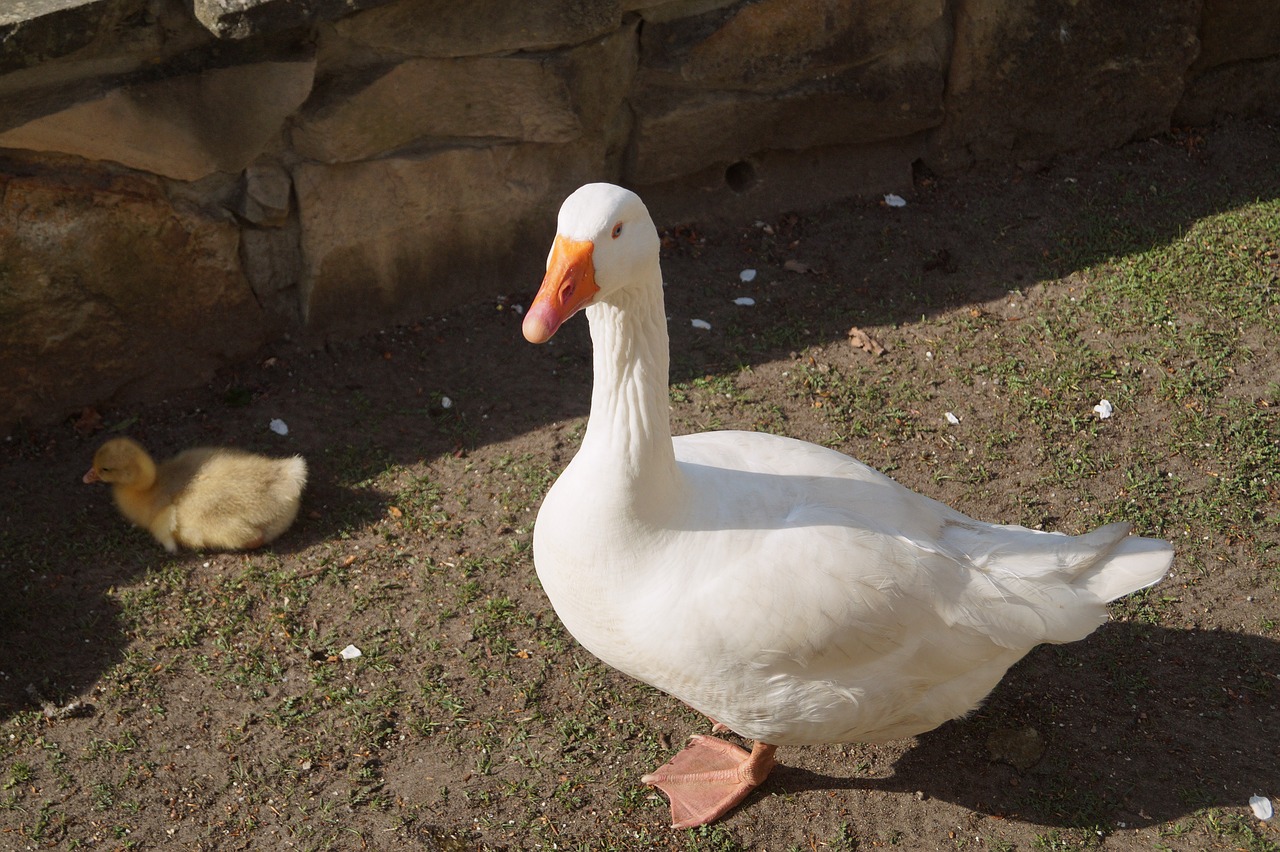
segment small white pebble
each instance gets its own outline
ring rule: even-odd
[[[518,315],[522,315],[525,309],[523,305],[519,304],[516,304],[512,306],[514,312]]]
[[[1273,808],[1270,799],[1264,796],[1252,795],[1249,800],[1249,803],[1253,813],[1257,819],[1264,821],[1270,820],[1273,815]]]
[[[358,658],[362,655],[362,651],[354,645],[350,644],[341,650],[340,655],[342,659],[349,660]]]
[[[902,197],[892,193],[884,195],[884,201],[887,206],[896,208],[905,207],[907,203]]]
[[[287,435],[289,431],[287,424],[282,420],[277,418],[270,421],[269,426],[271,431],[279,435]]]
[[[445,409],[449,409],[453,407],[453,402],[450,397],[446,396],[442,396],[440,401],[441,407]]]
[[[959,418],[952,412],[949,411],[945,413],[945,417],[948,423],[952,425],[958,425],[960,422]]]
[[[1111,402],[1104,398],[1098,404],[1093,407],[1093,410],[1100,419],[1108,419],[1114,414],[1114,407]]]
[[[926,360],[932,360],[934,356],[933,357],[933,353],[930,351],[926,351],[925,356]]]
[[[751,282],[756,278],[757,272],[755,269],[745,269],[740,272],[739,277],[742,282]]]
[[[709,322],[701,319],[693,319],[690,324],[695,328],[705,330],[710,330],[711,326]]]
[[[734,299],[734,304],[742,306],[751,306],[755,305],[755,300],[750,297],[739,297]]]

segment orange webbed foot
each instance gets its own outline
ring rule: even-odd
[[[695,735],[684,749],[656,771],[642,777],[642,783],[660,788],[670,799],[673,828],[688,828],[705,824],[720,818],[740,802],[766,778],[774,765],[775,746],[757,742],[750,753],[737,746],[714,737]]]

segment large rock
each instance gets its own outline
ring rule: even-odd
[[[587,2],[580,0],[471,0],[465,3],[442,0],[403,0],[396,3],[348,17],[336,24],[337,32],[342,36],[377,51],[429,57],[454,57],[536,50],[583,43],[614,31],[621,21],[622,9],[618,0]]]
[[[946,120],[932,140],[929,165],[942,170],[962,169],[976,162],[1034,160],[1067,151],[1097,151],[1115,147],[1135,138],[1164,131],[1182,92],[1184,78],[1199,49],[1197,33],[1201,0],[1141,0],[1119,3],[1108,0],[1038,0],[1029,4],[1006,0],[961,0],[956,9],[956,28],[946,106]]]
[[[43,418],[105,400],[126,387],[132,396],[146,396],[199,382],[227,359],[241,356],[264,341],[262,316],[238,264],[239,231],[229,217],[211,215],[171,201],[156,178],[42,167],[30,162],[0,161],[0,372],[0,419],[9,424],[24,417]]]
[[[109,161],[183,181],[196,181],[217,171],[236,173],[253,161],[280,132],[286,118],[298,108],[310,91],[315,69],[314,58],[295,61],[263,62],[212,69],[198,73],[109,90],[105,95],[29,121],[0,134],[0,148],[63,153],[94,160]]]
[[[1205,0],[1200,33],[1201,49],[1192,67],[1194,73],[1229,63],[1280,57],[1280,8],[1274,0]],[[1273,89],[1271,93],[1273,99],[1277,99],[1277,92]]]
[[[636,122],[634,152],[626,178],[640,184],[664,183],[718,164],[720,169],[763,151],[797,151],[813,148],[865,145],[897,137],[907,137],[942,123],[942,94],[946,81],[947,22],[941,0],[889,1],[855,6],[844,0],[766,0],[645,27],[640,74],[635,87]]]
[[[719,3],[710,12],[646,24],[642,38],[646,82],[663,85],[768,93],[781,92],[834,71],[879,63],[893,64],[893,56],[912,56],[929,52],[945,57],[948,31],[943,0],[876,0],[854,4],[844,0],[760,0],[723,9]]]
[[[180,3],[156,3],[151,0],[20,0],[0,0],[0,132],[100,97],[114,86],[188,73],[209,55],[204,52],[214,41],[198,24]]]
[[[1266,60],[1237,62],[1220,65],[1200,73],[1188,84],[1173,116],[1173,122],[1180,125],[1204,125],[1232,116],[1260,117],[1280,121],[1280,57]]]
[[[716,163],[722,167],[761,152],[866,144],[915,134],[941,123],[948,30],[940,0],[870,4],[855,11],[838,0],[764,0],[644,29],[641,66],[634,98],[637,120],[628,179],[639,184],[657,183],[692,174]]]
[[[451,59],[410,59],[388,69],[354,92],[349,86],[321,87],[294,126],[291,138],[296,151],[309,159],[329,163],[367,159],[411,146],[455,144],[460,139],[515,142],[566,143],[588,135],[611,134],[620,127],[617,116],[622,111],[637,61],[634,25],[565,52]]]
[[[346,333],[377,326],[389,318],[419,315],[492,294],[526,290],[538,278],[560,201],[579,184],[602,177],[603,153],[588,145],[522,145],[449,149],[414,158],[390,158],[334,166],[302,164],[293,172],[301,219],[304,266],[302,297],[309,330],[320,335],[339,329]]]
[[[939,124],[942,79],[931,53],[914,65],[903,65],[899,56],[887,67],[876,65],[829,76],[818,84],[800,86],[783,94],[773,95],[714,92],[687,95],[679,100],[650,92],[645,94],[648,107],[637,121],[634,154],[626,178],[640,184],[669,180],[698,172],[709,163],[728,165],[764,151],[781,150],[796,151],[837,145],[862,144],[909,136]]]
[[[566,82],[546,60],[518,56],[509,58],[417,59],[400,63],[356,93],[333,99],[328,105],[315,109],[297,123],[292,133],[293,145],[300,155],[325,163],[365,159],[395,150],[423,138],[481,138],[563,143],[579,136],[580,129]]]
[[[1245,116],[1280,117],[1280,10],[1274,0],[1205,0],[1200,32],[1201,49],[1192,66],[1182,100],[1174,113],[1173,122],[1180,124],[1206,124],[1230,115]]]

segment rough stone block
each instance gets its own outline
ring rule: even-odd
[[[647,80],[673,87],[680,85],[768,93],[782,92],[831,72],[874,63],[891,64],[896,55],[913,59],[927,52],[946,57],[948,31],[943,0],[877,0],[855,3],[844,0],[762,0],[704,14],[645,25],[642,50]],[[936,61],[941,71],[945,58]]]
[[[47,168],[31,162],[0,161],[0,419],[10,424],[22,418],[47,418],[102,401],[127,388],[130,396],[151,396],[201,381],[226,359],[241,356],[262,343],[265,333],[261,314],[238,263],[239,231],[230,218],[213,218],[197,209],[171,202],[158,178]]]
[[[1187,85],[1182,98],[1173,115],[1173,123],[1183,125],[1205,125],[1231,116],[1244,117],[1259,117],[1280,121],[1280,57],[1267,60],[1233,63],[1217,66],[1198,75]]]
[[[944,123],[931,141],[929,166],[949,172],[980,162],[1033,160],[1062,152],[1103,150],[1168,128],[1171,115],[1182,94],[1183,80],[1199,49],[1197,33],[1201,0],[1137,0],[1120,4],[1106,0],[1042,0],[1024,5],[1003,0],[964,0],[957,6],[955,38]]]
[[[695,173],[713,162],[724,165],[767,150],[798,150],[836,145],[864,144],[912,135],[941,123],[944,77],[939,56],[927,45],[918,45],[913,54],[901,52],[866,65],[828,74],[821,79],[774,94],[718,90],[691,93],[659,88],[645,89],[639,97],[632,159],[627,172],[627,179],[644,185]]]
[[[184,181],[195,181],[217,171],[238,172],[259,155],[310,92],[315,68],[313,59],[282,62],[262,62],[208,70],[200,73],[111,90],[101,97],[79,103],[0,133],[0,148],[63,153],[94,160],[104,160]]]
[[[1192,67],[1192,72],[1198,72],[1228,63],[1280,57],[1280,5],[1274,0],[1205,0],[1200,31],[1201,49]],[[1279,93],[1272,88],[1272,97],[1276,98]]]
[[[257,164],[247,167],[243,175],[240,194],[236,204],[236,212],[250,222],[261,227],[278,227],[284,224],[289,215],[292,184],[288,171],[281,166],[273,164]]]
[[[379,51],[429,57],[454,57],[536,50],[578,44],[606,35],[618,27],[622,14],[618,0],[583,2],[579,0],[528,0],[521,2],[506,0],[473,0],[464,4],[447,0],[403,0],[397,3],[351,16],[335,24],[340,35]]]
[[[580,184],[603,178],[603,153],[586,143],[566,145],[523,145],[450,149],[415,158],[390,158],[334,166],[302,164],[293,171],[301,221],[304,268],[301,296],[309,331],[324,334],[340,328],[345,334],[382,324],[389,318],[429,312],[492,294],[528,290],[538,278],[558,207],[565,195]]]
[[[495,58],[435,59],[411,59],[393,67],[359,91],[328,97],[318,92],[317,99],[328,104],[311,109],[292,129],[293,146],[302,156],[322,162],[339,162],[365,159],[396,150],[421,139],[487,138],[538,142],[567,142],[581,133],[566,82],[547,59],[515,56]]]
[[[762,151],[864,144],[913,134],[941,123],[948,31],[940,0],[916,0],[902,4],[883,1],[856,8],[840,0],[762,0],[645,28],[633,103],[637,119],[627,179],[640,184],[658,183],[697,172],[713,164],[721,167]]]
[[[302,320],[298,294],[302,271],[299,222],[292,218],[281,227],[263,228],[245,228],[241,231],[240,260],[244,274],[259,304],[272,323],[278,323],[286,327],[297,327]]]

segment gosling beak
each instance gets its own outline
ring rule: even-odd
[[[95,483],[101,481],[97,469],[92,467],[82,476],[82,481],[87,484]]]
[[[532,304],[526,313],[522,326],[523,335],[531,343],[543,343],[551,338],[563,322],[591,301],[600,288],[595,284],[592,254],[594,245],[591,241],[573,240],[557,235],[548,259],[546,275]]]

